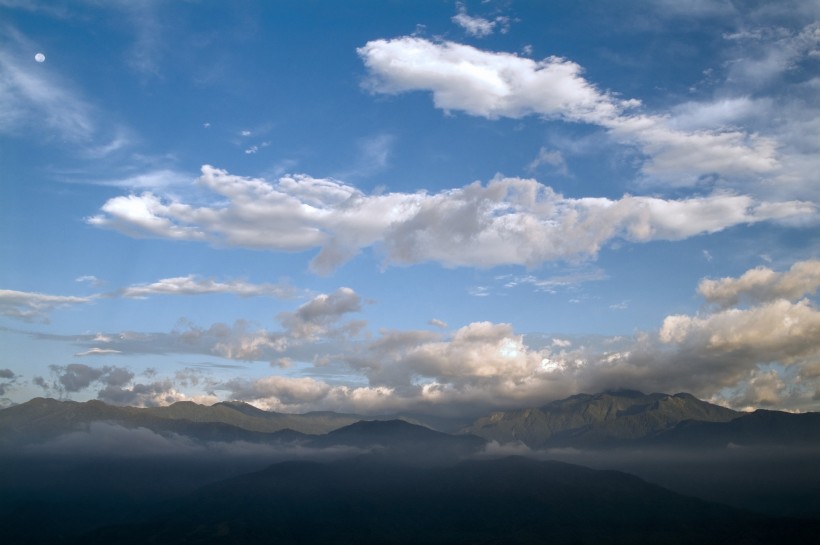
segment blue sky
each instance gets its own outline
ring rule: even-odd
[[[820,2],[635,1],[614,6],[608,2],[51,2],[0,0],[0,397],[5,405],[42,395],[144,405],[241,399],[276,411],[341,410],[372,414],[412,411],[467,415],[546,402],[578,393],[625,387],[649,391],[686,391],[735,408],[820,409],[820,236],[820,24]]]

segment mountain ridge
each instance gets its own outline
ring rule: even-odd
[[[499,411],[478,419],[461,431],[502,443],[521,442],[532,448],[540,448],[560,446],[610,446],[616,443],[645,438],[673,428],[682,422],[689,420],[716,422],[727,422],[744,414],[700,400],[688,393],[665,394],[661,393],[644,394],[634,390],[614,390],[593,394],[578,394],[537,407],[505,411]]]

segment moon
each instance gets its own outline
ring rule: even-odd
[[[39,52],[35,54],[34,58],[36,62],[40,63],[44,62],[46,58],[44,54]]]

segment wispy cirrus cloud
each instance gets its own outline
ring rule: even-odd
[[[362,309],[360,295],[348,288],[341,288],[328,294],[318,294],[291,312],[282,312],[277,316],[281,329],[270,329],[246,320],[236,320],[231,324],[218,322],[207,326],[200,326],[189,320],[182,320],[169,332],[125,331],[75,335],[63,335],[23,332],[42,340],[67,342],[81,348],[74,357],[113,356],[122,357],[151,354],[195,354],[220,357],[228,360],[280,362],[290,359],[310,362],[321,353],[335,350],[349,340],[357,338],[367,322],[348,318]]]
[[[451,19],[453,23],[459,26],[469,35],[473,37],[480,38],[487,37],[497,30],[503,33],[509,32],[510,17],[500,15],[490,19],[478,16],[473,16],[469,15],[466,7],[463,2],[456,2],[457,13]]]
[[[34,63],[33,52],[37,50],[28,39],[13,28],[6,26],[3,30],[7,47],[0,49],[0,116],[0,131],[7,133],[32,128],[48,129],[66,140],[78,143],[88,143],[97,130],[93,108],[79,96],[70,83],[62,79],[44,63]]]
[[[156,296],[197,296],[219,294],[230,294],[245,298],[252,297],[273,297],[283,299],[295,297],[299,291],[285,283],[272,284],[268,283],[257,284],[247,281],[234,279],[222,281],[193,275],[161,279],[155,282],[131,285],[109,293],[99,293],[86,296],[59,295],[0,289],[0,315],[28,322],[48,322],[50,315],[53,311],[104,299],[120,298],[129,299],[143,299]],[[97,288],[103,283],[93,275],[86,275],[76,279],[77,282],[88,282]]]
[[[268,297],[285,298],[294,297],[296,290],[287,284],[257,284],[240,280],[229,280],[223,281],[191,275],[181,277],[165,278],[152,283],[136,284],[123,288],[113,293],[112,296],[141,299],[153,296],[170,295],[191,296],[213,294],[231,294],[243,297]]]
[[[69,296],[45,294],[36,292],[27,292],[1,289],[0,294],[0,315],[28,322],[48,322],[50,313],[55,310],[92,302],[96,296],[83,297],[79,296]]]
[[[82,89],[78,88],[70,76],[51,64],[46,56],[45,62],[35,62],[34,53],[39,49],[28,37],[13,27],[5,25],[0,34],[0,117],[0,133],[26,134],[50,141],[57,141],[68,144],[84,158],[97,160],[110,156],[131,146],[134,138],[129,129],[119,124],[88,99]]]

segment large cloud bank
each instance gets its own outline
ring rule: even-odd
[[[361,332],[364,322],[351,317],[361,310],[361,297],[348,287],[316,296],[293,311],[279,315],[281,330],[271,331],[242,324],[215,324],[207,328],[189,326],[166,334],[112,334],[80,337],[73,340],[88,349],[132,353],[195,353],[249,361],[266,361],[283,368],[277,373],[259,378],[239,377],[217,382],[199,370],[187,370],[172,377],[136,377],[133,372],[113,366],[94,367],[80,364],[52,367],[51,382],[41,379],[43,387],[66,393],[95,387],[101,400],[141,404],[164,404],[186,398],[181,387],[193,385],[209,392],[199,400],[242,399],[268,409],[295,412],[324,409],[375,414],[406,410],[435,412],[441,414],[481,414],[494,409],[536,405],[575,393],[627,387],[648,391],[687,392],[738,408],[769,406],[798,409],[815,406],[820,398],[820,313],[808,295],[820,288],[820,261],[800,261],[782,273],[758,267],[736,278],[704,279],[698,288],[708,305],[697,315],[668,315],[655,331],[638,333],[634,337],[597,340],[536,339],[517,333],[509,323],[476,322],[451,330],[382,330],[374,337]]]
[[[431,194],[423,192],[368,195],[337,180],[285,176],[275,182],[239,176],[205,165],[197,183],[214,204],[198,206],[149,192],[112,198],[102,206],[101,213],[87,219],[91,225],[113,229],[134,236],[207,242],[216,247],[239,247],[291,252],[320,249],[311,267],[326,274],[368,246],[378,247],[387,263],[404,265],[432,261],[448,266],[490,267],[505,264],[534,265],[553,260],[571,260],[593,256],[608,242],[618,239],[631,241],[678,240],[735,226],[767,221],[787,220],[815,213],[815,205],[801,201],[767,202],[729,192],[681,199],[624,195],[621,199],[595,198],[567,198],[533,179],[497,178],[484,185],[479,183]]]

